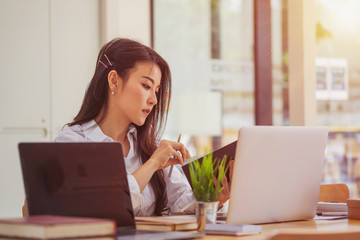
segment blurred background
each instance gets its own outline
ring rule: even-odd
[[[0,217],[21,216],[21,207],[25,198],[17,146],[18,142],[41,141],[52,141],[65,124],[72,121],[80,107],[85,90],[92,76],[95,67],[97,54],[102,45],[115,37],[129,37],[152,47],[168,61],[172,72],[173,82],[172,100],[163,139],[176,140],[180,132],[182,139],[193,155],[202,154],[209,149],[217,149],[236,140],[239,127],[251,125],[314,125],[329,126],[330,132],[326,153],[323,183],[345,182],[349,186],[352,198],[360,195],[360,17],[360,1],[355,0],[133,0],[0,0],[0,207]]]

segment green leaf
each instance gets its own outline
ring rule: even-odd
[[[226,164],[227,155],[224,155],[222,159],[213,159],[213,154],[209,153],[203,157],[202,164],[197,160],[191,163],[189,167],[190,174],[190,178],[192,183],[194,194],[197,200],[207,202],[212,201],[216,201],[220,194],[223,189],[222,183],[227,172],[229,168],[229,164]],[[214,177],[218,178],[217,179],[216,184],[214,181]]]

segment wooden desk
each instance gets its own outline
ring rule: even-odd
[[[299,221],[278,223],[266,224],[262,225],[262,234],[234,237],[236,236],[205,235],[207,236],[198,239],[207,240],[233,239],[246,240],[261,240],[266,239],[267,235],[272,231],[276,229],[290,229],[294,228],[299,229],[312,229],[325,230],[323,231],[330,230],[337,230],[356,229],[360,229],[360,220],[337,219],[335,220],[317,220]]]

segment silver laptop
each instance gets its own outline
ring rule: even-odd
[[[315,216],[320,184],[322,177],[325,150],[328,136],[328,129],[324,127],[253,126],[240,128],[239,132],[235,158],[234,172],[232,181],[229,205],[227,217],[227,223],[234,224],[245,223],[250,224],[276,222],[310,219]]]

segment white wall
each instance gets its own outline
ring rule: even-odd
[[[50,73],[49,60],[50,54],[48,0],[23,1],[19,0],[7,1],[1,0],[0,5],[0,29],[1,33],[0,44],[0,110],[1,114],[0,123],[0,216],[20,216],[24,194],[17,148],[18,141],[49,141],[50,117],[50,84],[49,79]]]
[[[23,185],[17,146],[18,142],[39,141],[52,141],[63,126],[74,118],[80,107],[87,86],[92,77],[98,52],[102,44],[116,37],[128,37],[136,39],[150,46],[150,1],[146,0],[17,0],[0,0],[0,139],[0,217],[14,217],[21,216],[21,209],[25,195]]]
[[[0,217],[10,217],[21,216],[21,209],[24,198],[24,192],[17,146],[18,142],[31,141],[51,141],[63,125],[72,120],[81,103],[85,88],[92,75],[99,46],[99,0],[0,0],[0,98],[0,194]]]
[[[151,34],[150,11],[150,0],[100,0],[101,18],[101,44],[105,43],[116,37],[125,37],[140,41],[142,43],[148,46],[152,45],[151,44]]]
[[[51,140],[58,134],[64,125],[72,120],[78,112],[87,86],[93,75],[96,63],[97,55],[100,47],[99,24],[99,4],[98,0],[51,0],[51,6],[50,13],[51,19],[50,38],[51,48],[50,52],[51,56],[50,68],[51,90],[51,121],[52,125]]]

